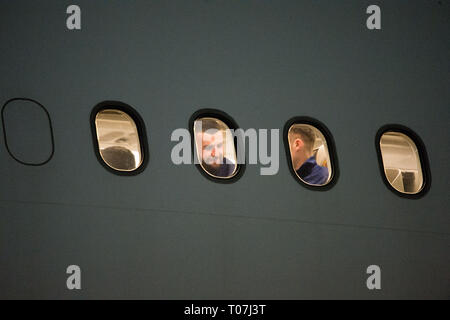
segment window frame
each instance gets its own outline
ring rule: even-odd
[[[221,121],[227,125],[229,129],[235,130],[240,128],[239,127],[232,117],[226,113],[218,109],[204,108],[205,109],[200,109],[193,113],[189,120],[188,126],[191,137],[191,154],[193,162],[202,175],[211,181],[219,183],[228,184],[233,183],[240,179],[245,172],[246,162],[246,157],[243,164],[236,163],[237,167],[236,172],[232,177],[228,178],[217,178],[206,172],[200,164],[195,163],[195,159],[197,158],[195,141],[194,126],[195,121],[200,118],[208,117],[215,118]],[[237,138],[239,137],[234,137],[233,141],[236,154],[236,158],[238,154],[237,147]]]
[[[29,166],[42,166],[48,163],[53,157],[55,150],[55,146],[53,128],[50,115],[48,111],[42,104],[35,100],[30,98],[12,98],[5,102],[3,106],[1,111],[1,115],[3,131],[3,135],[6,149],[10,156],[16,161],[21,164]],[[26,101],[34,103],[40,107],[45,113],[47,117],[50,131],[52,149],[48,159],[42,162],[38,163],[29,163],[21,160],[14,156],[9,147],[8,144],[6,129],[4,117],[4,111],[6,107],[9,103],[15,101]]]
[[[314,118],[306,116],[297,116],[288,120],[285,124],[283,131],[283,139],[289,170],[291,174],[298,183],[309,190],[318,191],[325,191],[329,190],[336,185],[339,175],[339,169],[338,160],[335,143],[332,135],[329,129],[320,121]],[[329,182],[324,185],[313,185],[305,183],[300,179],[293,168],[288,137],[289,129],[296,124],[305,124],[313,126],[322,133],[326,140],[329,155],[331,162],[332,173]]]
[[[146,130],[145,124],[142,118],[137,111],[128,104],[118,101],[103,101],[94,106],[90,114],[90,121],[94,152],[98,161],[107,171],[120,176],[133,176],[139,174],[144,171],[149,161],[149,151]],[[95,121],[98,113],[107,109],[115,109],[123,112],[130,116],[135,123],[137,130],[141,151],[142,157],[142,161],[139,167],[131,171],[122,171],[114,169],[107,164],[103,159],[100,152],[96,127]]]
[[[419,135],[418,135],[411,129],[403,125],[397,124],[388,124],[381,127],[377,132],[375,136],[375,148],[377,153],[378,163],[382,180],[389,190],[390,190],[398,196],[410,199],[420,199],[428,192],[431,186],[431,174],[427,152],[424,144]],[[418,150],[420,165],[421,165],[423,180],[423,188],[417,193],[413,194],[407,193],[403,193],[394,188],[386,177],[380,144],[381,137],[388,131],[402,133],[411,139],[415,144]]]

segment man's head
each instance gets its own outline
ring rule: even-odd
[[[290,152],[292,160],[295,170],[297,170],[308,158],[312,156],[314,144],[316,139],[316,135],[313,128],[309,126],[305,125],[295,125],[290,128],[288,135],[289,144],[290,148]]]
[[[129,171],[136,169],[136,165],[135,158],[132,152],[128,149],[124,147],[120,146],[112,146],[101,150],[101,156],[109,166],[113,168],[118,170]]]
[[[225,134],[225,130],[221,129],[218,129],[218,124],[215,120],[211,119],[203,119],[199,121],[199,125],[201,122],[201,131],[198,125],[199,130],[196,134],[197,147],[199,151],[199,155],[203,163],[214,168],[218,168],[224,161],[224,152]]]

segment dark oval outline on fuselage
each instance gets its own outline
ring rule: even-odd
[[[95,155],[102,166],[111,173],[121,176],[134,176],[144,171],[149,161],[149,151],[146,130],[144,121],[137,111],[128,104],[118,101],[104,101],[97,104],[92,110],[90,116],[90,121],[93,144]],[[143,155],[143,159],[141,165],[133,171],[123,171],[115,170],[105,163],[100,154],[97,134],[95,122],[96,115],[101,111],[106,109],[116,109],[125,112],[132,118],[136,125],[139,139],[140,141],[141,152]]]
[[[237,124],[231,116],[220,110],[216,109],[209,108],[206,108],[195,111],[189,120],[189,130],[191,137],[191,155],[193,160],[196,157],[195,150],[194,122],[199,118],[208,117],[216,118],[222,121],[231,129],[235,130],[239,128]],[[204,170],[200,164],[195,164],[195,165],[202,175],[208,179],[215,182],[227,184],[236,182],[243,175],[245,171],[245,163],[241,164],[237,163],[237,173],[230,178],[226,178],[222,179],[213,177]],[[237,137],[234,137],[234,146],[237,155]]]
[[[296,181],[304,187],[311,190],[318,191],[325,191],[331,189],[337,182],[339,175],[339,170],[337,154],[334,140],[332,134],[324,124],[318,120],[310,117],[304,116],[299,116],[291,118],[287,121],[284,127],[283,132],[283,140],[285,148],[286,157],[288,164],[289,170],[292,175]],[[288,138],[288,134],[290,127],[295,124],[307,124],[313,126],[317,129],[323,134],[325,138],[327,143],[328,151],[331,161],[332,174],[330,179],[328,183],[324,185],[310,185],[302,181],[297,175],[292,165],[292,163],[290,151]]]
[[[419,135],[409,128],[403,125],[395,124],[388,124],[381,127],[377,132],[375,138],[375,146],[377,154],[378,162],[382,179],[384,183],[388,188],[390,190],[400,197],[411,199],[420,199],[428,192],[431,187],[431,174],[428,157],[425,146]],[[419,192],[415,194],[411,194],[403,193],[395,189],[388,181],[385,173],[384,168],[380,146],[379,142],[383,134],[389,131],[398,132],[407,135],[415,144],[418,150],[420,163],[421,164],[423,179],[423,187]]]
[[[49,162],[52,158],[54,154],[55,150],[55,145],[54,140],[53,129],[50,115],[48,111],[42,104],[35,100],[28,98],[12,98],[5,102],[2,108],[1,115],[2,120],[3,132],[5,144],[6,149],[12,158],[16,161],[24,165],[33,166],[40,166],[44,165]],[[48,119],[50,131],[51,136],[52,150],[47,160],[43,162],[39,163],[28,163],[20,160],[13,155],[9,148],[7,140],[7,136],[5,123],[3,114],[6,107],[9,103],[16,100],[19,101],[27,101],[32,102],[38,105],[45,113]]]

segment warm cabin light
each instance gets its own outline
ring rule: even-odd
[[[416,145],[411,138],[401,132],[387,131],[381,137],[380,142],[380,146],[384,169],[385,175],[391,186],[401,193],[414,194],[420,192],[423,187],[423,176],[419,153]]]
[[[138,168],[142,163],[143,157],[137,129],[135,122],[128,114],[120,110],[112,109],[104,109],[97,113],[95,119],[95,123],[100,154],[104,162],[110,167],[119,171],[132,171]]]

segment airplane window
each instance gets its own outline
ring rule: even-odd
[[[392,131],[388,131],[383,133],[379,141],[379,144],[385,176],[387,180],[394,189],[402,193],[409,194],[416,194],[420,192],[424,185],[424,180],[419,152],[417,147],[413,140],[404,133]]]
[[[109,167],[115,170],[129,172],[137,169],[143,163],[143,154],[136,124],[132,117],[125,112],[117,109],[103,109],[96,114],[95,119],[95,125],[97,137],[99,152],[102,159]]]
[[[33,166],[40,166],[49,162],[54,154],[54,143],[52,126],[50,116],[45,107],[37,101],[26,98],[13,98],[6,102],[2,110],[1,115],[5,142],[5,146],[11,157],[21,164]]]
[[[322,132],[314,126],[306,123],[294,123],[289,129],[288,134],[289,152],[291,159],[292,168],[299,179],[308,185],[313,186],[323,186],[329,183],[333,174],[333,168],[328,146],[327,140]]]
[[[227,179],[233,177],[237,172],[237,167],[236,152],[232,134],[228,126],[222,121],[216,118],[208,117],[203,117],[194,121],[194,132],[197,158],[202,169],[212,177],[222,179]]]

